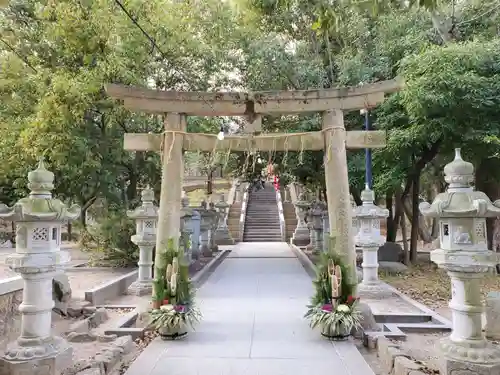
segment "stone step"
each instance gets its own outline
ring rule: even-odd
[[[280,234],[276,234],[274,235],[261,236],[251,235],[245,235],[243,236],[243,240],[250,240],[248,239],[257,240],[268,240],[281,239],[281,235]]]
[[[272,221],[266,220],[268,221],[263,220],[262,222],[245,222],[245,227],[248,228],[259,228],[257,229],[264,228],[271,228],[273,227],[278,228],[281,226],[280,225],[279,221]]]
[[[261,234],[272,233],[280,233],[280,228],[272,228],[265,230],[262,228],[248,228],[246,229],[245,229],[244,233],[252,233]]]
[[[252,239],[248,238],[250,239],[244,239],[243,242],[282,242],[282,240],[281,238],[277,239]]]

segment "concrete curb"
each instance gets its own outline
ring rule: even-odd
[[[117,320],[115,327],[104,331],[105,335],[132,336],[133,340],[140,338],[144,338],[145,332],[147,331],[146,327],[132,327],[136,322],[140,314],[145,311],[139,307],[133,306],[136,308],[132,311],[125,314]],[[204,267],[193,276],[191,280],[196,287],[199,288],[204,284],[215,270],[231,252],[231,250],[223,250]],[[104,308],[130,308],[132,306],[111,305],[103,305]]]
[[[441,332],[449,332],[452,328],[451,322],[427,307],[405,295],[387,283],[381,282],[381,286],[385,288],[390,292],[395,294],[407,303],[423,313],[419,314],[374,314],[375,321],[381,326],[382,330],[377,332],[368,331],[363,333],[363,340],[367,347],[370,340],[376,340],[378,337],[383,336],[400,340],[406,340],[406,332],[422,333]],[[314,278],[316,274],[316,267],[309,258],[300,248],[293,244],[289,244],[292,250],[297,257],[308,274]]]
[[[128,287],[137,279],[138,271],[139,270],[135,270],[124,275],[122,275],[96,287],[90,290],[85,292],[85,300],[90,302],[94,305],[101,305],[105,303],[105,301],[116,297],[121,295],[126,294]]]

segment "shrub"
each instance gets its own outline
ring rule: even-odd
[[[135,234],[135,225],[134,221],[128,218],[125,211],[110,212],[107,217],[100,220],[98,224],[89,226],[82,232],[81,237],[82,247],[91,254],[90,260],[92,265],[97,265],[119,267],[127,267],[136,265],[139,257],[139,250],[137,246],[131,242],[131,236]]]

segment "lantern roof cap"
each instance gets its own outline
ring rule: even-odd
[[[449,185],[446,191],[437,195],[432,203],[424,202],[420,203],[419,208],[422,214],[429,217],[455,217],[464,218],[495,217],[500,216],[500,199],[492,203],[488,196],[484,192],[474,190],[471,185],[474,180],[474,168],[472,164],[463,160],[460,153],[460,148],[455,149],[455,159],[444,167],[445,180]]]
[[[154,191],[149,185],[141,191],[141,205],[136,208],[132,210],[127,211],[127,215],[129,218],[142,220],[153,219],[158,219],[158,207],[154,203]]]
[[[368,185],[365,185],[365,189],[361,193],[362,206],[357,206],[353,208],[353,217],[360,218],[367,218],[380,219],[385,218],[389,216],[389,211],[374,204],[375,196],[374,191],[370,189]]]

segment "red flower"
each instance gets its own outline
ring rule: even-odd
[[[322,310],[326,312],[332,312],[332,304],[325,304],[322,306]]]
[[[175,305],[174,308],[175,311],[179,313],[181,313],[185,312],[185,306],[181,305]]]
[[[349,305],[351,305],[358,299],[352,296],[350,294],[347,298],[347,304]]]
[[[164,299],[166,300],[163,300],[162,305],[168,305],[169,304],[169,300],[168,299]]]

